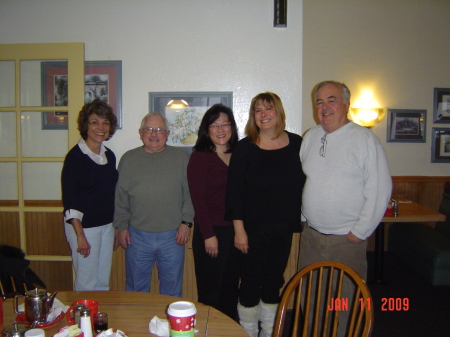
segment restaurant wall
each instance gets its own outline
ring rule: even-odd
[[[431,127],[450,127],[449,124],[433,124],[433,88],[450,88],[450,69],[448,62],[450,55],[450,21],[447,16],[450,11],[450,1],[442,0],[383,0],[379,1],[367,0],[320,0],[303,0],[303,98],[302,113],[303,117],[302,132],[315,125],[311,95],[313,86],[323,80],[332,79],[345,82],[352,92],[353,102],[364,88],[370,88],[382,107],[390,109],[427,109],[426,143],[386,143],[387,117],[372,129],[382,143],[387,155],[392,176],[448,176],[450,172],[450,165],[445,163],[431,163]]]
[[[85,42],[85,60],[122,60],[123,88],[123,126],[106,145],[114,151],[119,159],[125,151],[142,144],[137,131],[143,116],[149,112],[148,92],[181,91],[232,91],[234,109],[242,137],[251,98],[263,91],[272,91],[280,95],[287,112],[287,129],[300,134],[302,124],[300,109],[301,104],[302,30],[302,1],[289,1],[288,28],[273,28],[274,0],[163,0],[79,0],[75,1],[61,0],[0,0],[0,43]]]

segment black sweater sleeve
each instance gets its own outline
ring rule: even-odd
[[[232,154],[229,166],[226,196],[226,211],[225,218],[227,221],[238,220],[243,220],[245,215],[244,213],[245,209],[245,192],[246,186],[245,179],[247,167],[247,163],[250,146],[252,146],[248,138],[245,138],[239,141]]]

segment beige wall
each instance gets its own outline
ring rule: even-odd
[[[381,105],[389,109],[427,109],[426,143],[386,143],[386,116],[372,131],[378,136],[386,151],[392,175],[412,175],[439,176],[450,175],[450,164],[430,163],[431,149],[431,127],[450,127],[450,124],[433,124],[433,87],[450,88],[450,19],[450,1],[442,0],[338,0],[303,0],[303,86],[302,126],[303,132],[315,124],[312,111],[311,91],[314,85],[323,80],[332,79],[345,82],[352,92],[352,97],[356,98],[364,87],[371,88]]]

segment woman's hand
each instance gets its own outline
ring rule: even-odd
[[[205,240],[205,250],[207,254],[213,258],[217,257],[219,252],[218,245],[218,241],[216,235]]]
[[[247,254],[249,249],[248,242],[248,237],[244,228],[244,224],[242,220],[233,220],[233,222],[235,233],[235,238],[234,243],[236,248],[240,250],[242,253]]]
[[[235,241],[234,239],[235,247],[238,249],[243,253],[246,254],[248,253],[249,246],[248,245],[248,238],[246,233],[245,230],[241,233],[235,233]]]
[[[83,231],[83,233],[79,235],[77,235],[77,243],[78,247],[77,252],[84,256],[84,258],[88,257],[90,254],[90,249],[91,247],[86,238]]]
[[[84,256],[84,258],[88,257],[90,253],[90,249],[91,247],[87,240],[85,236],[83,227],[81,221],[75,218],[71,220],[71,222],[72,226],[77,237],[77,252]]]

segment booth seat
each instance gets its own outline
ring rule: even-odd
[[[389,229],[388,250],[421,275],[435,286],[450,286],[450,182],[446,182],[442,200],[438,211],[446,216],[446,221],[436,223],[435,229],[430,227],[416,223],[402,223],[392,224]]]

